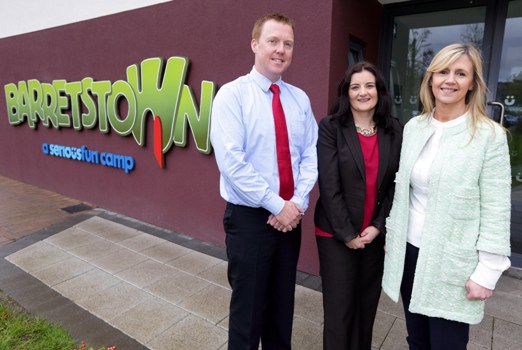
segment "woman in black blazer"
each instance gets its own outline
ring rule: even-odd
[[[389,213],[393,197],[395,174],[398,168],[402,135],[402,128],[398,120],[391,116],[391,100],[381,73],[369,62],[358,62],[348,68],[340,84],[337,104],[333,114],[321,120],[319,128],[318,151],[319,181],[320,197],[317,203],[314,217],[322,281],[324,316],[324,350],[339,349],[370,350],[373,326],[380,295],[384,256],[385,219]]]

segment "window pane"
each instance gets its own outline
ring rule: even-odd
[[[462,9],[395,17],[394,34],[392,50],[392,58],[390,70],[390,91],[393,101],[393,113],[404,123],[412,117],[420,114],[421,108],[418,96],[420,84],[426,69],[435,53],[446,45],[456,42],[472,42],[480,48],[483,42],[484,24],[486,10],[484,6]]]

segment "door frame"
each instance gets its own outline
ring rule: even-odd
[[[398,16],[419,14],[431,12],[486,6],[486,14],[484,32],[484,43],[482,48],[482,52],[484,64],[484,77],[487,83],[489,92],[488,97],[488,101],[492,101],[495,99],[500,68],[500,63],[505,26],[505,20],[507,16],[508,7],[510,0],[476,0],[471,3],[467,0],[445,1],[409,1],[401,3],[396,3],[383,6],[383,11],[380,36],[379,47],[378,65],[386,79],[389,79],[394,27],[394,18]]]

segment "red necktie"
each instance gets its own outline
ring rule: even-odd
[[[294,184],[288,136],[286,121],[280,98],[280,90],[278,85],[272,84],[269,89],[273,92],[272,106],[275,124],[276,142],[278,166],[280,185],[280,195],[283,199],[288,200],[292,198],[294,193]]]

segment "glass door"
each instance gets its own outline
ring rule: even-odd
[[[403,5],[384,7],[384,20],[381,45],[381,65],[384,73],[389,75],[389,85],[393,103],[393,113],[404,123],[420,113],[421,108],[418,93],[425,70],[436,52],[446,45],[456,42],[470,42],[481,48],[485,62],[484,71],[490,93],[488,100],[490,104],[489,110],[492,117],[499,122],[503,111],[502,123],[510,132],[509,141],[512,170],[512,220],[511,227],[512,261],[513,266],[522,267],[522,0],[506,0],[484,1],[477,0],[473,2],[442,2],[438,1],[418,3],[408,2]]]
[[[443,47],[453,42],[473,42],[480,48],[483,44],[486,13],[486,6],[433,12],[421,14],[397,16],[394,20],[392,49],[390,69],[390,91],[393,102],[393,114],[400,119],[402,123],[419,114],[421,108],[418,96],[420,85],[426,69],[434,55]]]
[[[503,38],[498,77],[495,102],[502,104],[504,112],[503,124],[510,132],[510,154],[512,170],[512,215],[511,242],[513,252],[522,253],[522,0],[509,2]],[[522,267],[522,259],[513,263]]]

